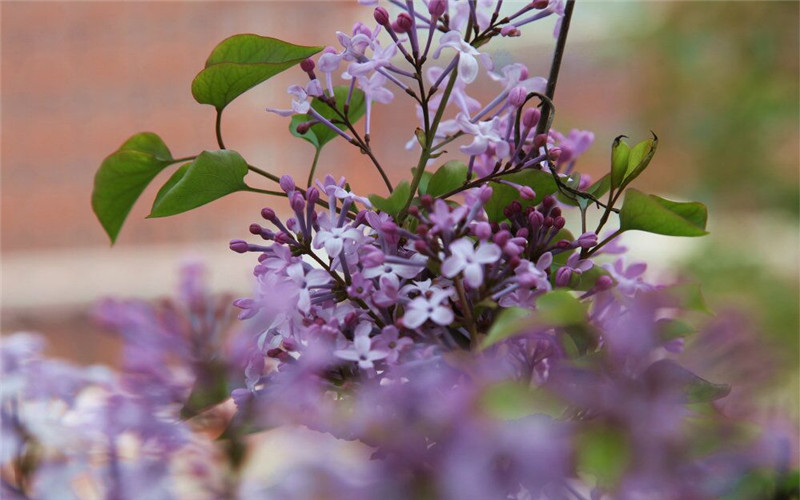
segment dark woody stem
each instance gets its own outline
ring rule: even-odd
[[[553,100],[561,64],[565,50],[570,24],[575,2],[575,0],[567,0],[561,27],[554,52],[545,93],[546,97],[551,101]],[[536,135],[548,132],[547,127],[549,129],[551,109],[547,108],[542,110],[541,118],[537,126]]]

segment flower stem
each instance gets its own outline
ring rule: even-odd
[[[307,182],[307,188],[311,187],[313,180],[318,161],[320,156],[321,148],[316,148],[314,157],[309,174]]]

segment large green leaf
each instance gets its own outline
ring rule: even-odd
[[[204,151],[189,164],[182,167],[169,179],[159,192],[148,217],[152,218],[170,216],[187,211],[215,200],[233,192],[249,190],[243,179],[248,171],[247,163],[237,152],[230,150],[219,150],[217,151]]]
[[[370,195],[369,199],[376,208],[396,218],[399,213],[403,208],[410,194],[410,186],[407,181],[403,181],[395,187],[393,193],[386,198],[381,197],[377,195]]]
[[[674,236],[701,236],[706,234],[707,210],[704,204],[697,202],[675,202],[652,195],[647,195],[635,189],[628,189],[620,214],[621,231],[640,230],[658,234]]]
[[[493,195],[484,208],[490,221],[497,222],[504,220],[503,209],[516,199],[525,207],[540,203],[544,197],[553,193],[558,189],[551,175],[539,170],[527,169],[523,171],[502,176],[502,179],[525,186],[531,187],[536,194],[535,200],[522,200],[516,188],[497,182],[492,182]]]
[[[299,114],[293,116],[289,126],[290,134],[301,138],[312,144],[315,148],[320,149],[339,135],[324,124],[316,124],[310,127],[306,133],[302,134],[297,131],[297,125],[312,120],[311,116],[307,114]],[[350,123],[354,124],[363,117],[366,111],[365,94],[359,89],[353,89],[347,116]],[[321,115],[337,125],[344,130],[345,128],[341,123],[341,118],[329,105],[318,98],[312,100],[311,106]],[[334,91],[336,109],[344,116],[344,108],[349,90],[349,86],[335,86]]]
[[[580,472],[594,475],[600,487],[611,488],[618,484],[624,473],[631,463],[631,453],[630,446],[626,437],[620,429],[600,425],[591,427],[578,435],[577,446],[577,466]]]
[[[156,175],[173,162],[172,154],[162,140],[154,133],[138,133],[126,141],[120,148],[105,159],[95,175],[92,197],[92,207],[113,245],[125,220],[139,196]]]
[[[439,168],[431,177],[427,185],[426,193],[433,197],[436,197],[447,193],[461,186],[466,182],[466,178],[468,167],[462,162],[454,160],[446,163]]]
[[[299,46],[276,39],[252,34],[239,34],[225,39],[215,47],[205,64],[205,68],[195,78],[192,83],[192,94],[197,102],[211,105],[220,111],[237,97],[248,90],[322,50],[322,47]]]

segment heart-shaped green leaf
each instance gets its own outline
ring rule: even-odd
[[[306,133],[302,134],[297,131],[297,125],[312,120],[311,116],[307,114],[293,115],[289,128],[291,134],[303,139],[312,144],[315,148],[320,149],[339,135],[324,124],[316,124],[310,127]],[[363,117],[366,111],[365,95],[360,89],[354,88],[347,113],[347,117],[351,124],[354,124]],[[339,115],[326,103],[315,97],[310,105],[324,117],[344,129]],[[337,110],[344,116],[344,108],[349,90],[349,86],[334,86],[335,105]]]
[[[278,39],[251,34],[239,34],[225,39],[215,47],[206,62],[205,67],[195,78],[192,83],[192,93],[197,103],[213,105],[219,112],[242,93],[321,51],[323,47],[298,46]]]
[[[621,231],[640,230],[658,234],[674,236],[701,236],[706,234],[707,210],[704,204],[697,202],[675,202],[652,195],[647,195],[635,189],[628,189],[625,198],[620,214]]]
[[[403,181],[395,187],[393,193],[386,198],[375,195],[370,195],[369,199],[375,207],[395,218],[403,208],[410,194],[410,186],[407,181]]]
[[[489,220],[493,222],[499,222],[506,218],[502,210],[513,201],[517,200],[525,207],[540,203],[544,197],[553,193],[558,189],[551,175],[539,170],[527,170],[502,176],[503,179],[525,186],[531,187],[536,194],[535,200],[522,200],[516,188],[501,183],[492,182],[493,195],[485,207]]]
[[[653,138],[641,142],[637,144],[631,149],[627,159],[627,168],[620,186],[624,187],[631,183],[636,178],[647,168],[655,153],[658,145],[658,138],[653,133]]]
[[[463,185],[466,181],[467,167],[463,162],[453,160],[448,162],[443,165],[431,176],[426,189],[426,193],[433,197],[436,197],[447,193]]]
[[[243,179],[248,171],[247,163],[237,152],[230,150],[219,150],[217,151],[204,151],[190,163],[179,168],[162,188],[159,192],[152,208],[149,218],[166,217],[187,211],[213,201],[233,192],[249,190]]]
[[[172,154],[162,140],[154,133],[145,132],[135,135],[126,141],[120,148],[105,159],[95,175],[92,197],[92,207],[113,245],[125,220],[139,196],[156,175],[173,162]]]

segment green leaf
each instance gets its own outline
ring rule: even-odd
[[[239,191],[245,191],[250,188],[242,181],[248,170],[247,163],[237,152],[230,150],[220,150],[216,151],[204,151],[192,162],[182,167],[169,179],[159,192],[148,217],[153,218],[170,216],[190,210],[220,198],[228,194]]]
[[[385,198],[375,195],[370,195],[369,199],[376,208],[396,218],[397,216],[404,206],[410,194],[410,186],[407,181],[403,181],[395,187],[394,191],[389,197]]]
[[[545,414],[557,419],[562,415],[567,406],[541,389],[532,389],[525,384],[512,381],[506,381],[491,385],[484,390],[478,402],[481,409],[491,417],[501,420],[516,420],[534,414]]]
[[[702,289],[700,285],[696,283],[687,283],[685,284],[673,285],[666,289],[665,293],[676,301],[675,306],[687,310],[691,310],[711,315],[714,314],[708,306],[702,293]]]
[[[425,171],[420,178],[420,181],[418,187],[418,191],[420,196],[428,193],[427,192],[428,185],[433,174],[429,171]],[[412,169],[412,176],[414,171],[416,169]]]
[[[289,126],[290,134],[303,139],[312,144],[315,148],[320,149],[339,135],[324,124],[315,124],[304,134],[298,133],[297,128],[299,124],[313,119],[309,114],[302,114],[293,116]],[[354,124],[363,117],[366,111],[365,94],[359,89],[353,89],[347,116],[350,122]],[[329,105],[318,98],[313,98],[311,105],[322,116],[344,129],[339,116]],[[349,86],[334,86],[335,106],[340,113],[344,114],[344,106],[349,90]]]
[[[584,190],[585,193],[592,195],[599,200],[610,188],[611,182],[611,178],[610,174],[606,174]],[[587,198],[579,196],[576,196],[577,201],[574,201],[563,194],[564,193],[558,192],[558,198],[561,203],[572,206],[579,206],[582,204],[587,207],[595,202]]]
[[[544,197],[553,193],[558,189],[551,175],[539,170],[526,170],[502,176],[502,179],[532,188],[536,194],[535,200],[522,200],[516,188],[497,182],[492,182],[493,195],[489,201],[484,207],[491,222],[499,222],[505,219],[503,209],[516,199],[525,207],[540,203]]]
[[[657,331],[657,335],[660,341],[665,342],[686,337],[695,332],[695,329],[687,323],[681,320],[666,318],[662,318],[656,322]]]
[[[726,384],[714,384],[702,378],[673,361],[668,359],[662,359],[649,366],[642,375],[644,381],[655,390],[664,389],[675,391],[683,403],[688,404],[700,403],[713,401],[727,396],[730,391],[730,386]]]
[[[524,331],[530,323],[529,321],[532,311],[528,309],[516,307],[511,307],[502,310],[498,313],[482,344],[481,348],[484,349],[494,344]]]
[[[435,197],[445,194],[463,185],[466,181],[466,176],[468,168],[463,162],[454,160],[446,163],[439,168],[432,176],[427,187],[427,192],[430,196]]]
[[[658,234],[674,236],[701,236],[706,234],[707,210],[704,204],[697,202],[675,202],[652,195],[647,195],[635,189],[628,189],[620,214],[621,231],[634,230],[640,230]]]
[[[200,373],[202,374],[195,382],[188,398],[180,412],[180,417],[183,419],[191,418],[230,398],[230,392],[227,381],[227,371],[224,363],[219,362],[209,361]]]
[[[225,39],[215,47],[206,62],[205,67],[195,78],[192,83],[192,93],[197,103],[213,105],[219,112],[242,93],[321,51],[324,47],[299,46],[273,38],[250,34],[239,34]]]
[[[156,175],[173,162],[172,156],[166,145],[156,134],[146,132],[135,135],[126,141],[120,148],[105,159],[95,175],[92,197],[92,207],[113,245],[125,220],[139,196]]]
[[[544,328],[581,326],[585,324],[587,305],[582,303],[567,291],[559,290],[545,294],[539,297],[536,302],[536,310],[532,311],[524,308],[512,307],[501,310],[496,317],[481,345],[481,349],[485,349],[501,341],[527,331]]]
[[[639,143],[631,149],[628,158],[628,163],[625,175],[621,185],[623,187],[629,184],[645,170],[655,154],[658,144],[658,138],[653,133],[653,138],[643,141]]]
[[[630,146],[622,139],[626,136],[622,135],[617,137],[616,137],[612,145],[611,164],[610,185],[615,189],[621,185],[628,169],[628,161],[630,153]]]
[[[625,435],[620,430],[609,427],[600,426],[591,429],[581,434],[578,438],[577,448],[578,468],[581,472],[595,475],[599,486],[606,488],[611,488],[619,482],[631,462],[631,451]]]

